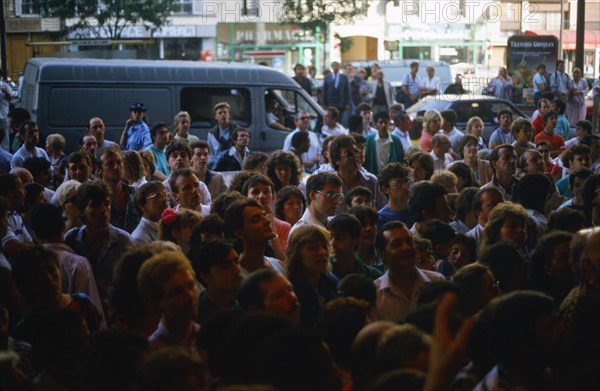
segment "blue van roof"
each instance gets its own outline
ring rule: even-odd
[[[167,84],[175,82],[190,84],[200,83],[205,84],[233,84],[246,83],[266,85],[275,84],[279,86],[298,87],[296,83],[287,75],[271,68],[257,65],[242,63],[203,62],[160,60],[125,60],[117,59],[111,60],[91,59],[55,58],[32,58],[27,63],[38,68],[37,77],[39,83],[54,82],[93,82],[98,83],[129,82],[142,80]]]

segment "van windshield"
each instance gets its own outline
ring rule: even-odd
[[[182,89],[181,94],[181,110],[186,111],[191,115],[191,127],[196,128],[209,128],[215,125],[216,122],[213,115],[213,108],[217,103],[224,102],[228,103],[230,107],[230,115],[232,120],[241,127],[248,127],[251,123],[251,107],[250,92],[244,88],[218,87],[187,87]]]

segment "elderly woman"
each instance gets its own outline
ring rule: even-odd
[[[424,115],[423,121],[424,121],[423,127],[423,131],[420,140],[419,145],[422,150],[426,152],[430,152],[433,148],[432,137],[440,131],[442,123],[442,117],[440,112],[436,110],[427,110]]]
[[[498,72],[498,76],[492,79],[489,83],[487,87],[487,91],[489,94],[501,99],[505,99],[510,101],[512,98],[512,91],[513,83],[512,79],[508,74],[506,68],[500,67]]]
[[[190,134],[189,131],[191,121],[191,117],[187,111],[181,111],[175,115],[173,122],[175,126],[174,133],[174,140],[179,142],[186,143],[190,145],[195,142],[200,141],[198,137]]]
[[[47,136],[46,141],[46,150],[51,160],[51,164],[53,176],[53,185],[57,187],[63,180],[67,164],[67,156],[64,152],[66,141],[62,135],[58,134],[52,134]]]
[[[572,88],[568,91],[567,117],[571,126],[575,126],[578,121],[585,119],[586,115],[585,97],[589,90],[587,81],[582,76],[582,71],[578,68],[573,68],[573,83]]]
[[[317,225],[303,225],[294,230],[290,236],[288,242],[287,257],[288,277],[301,305],[300,325],[307,328],[314,328],[316,322],[319,318],[325,304],[337,296],[337,280],[331,273],[329,269],[330,245],[330,233]]]
[[[477,139],[474,135],[466,134],[461,140],[459,144],[458,151],[461,160],[458,160],[450,164],[449,168],[456,163],[465,163],[470,167],[477,182],[483,185],[492,180],[493,172],[489,161],[480,159],[478,153],[479,144]]]
[[[467,122],[466,129],[466,134],[473,135],[478,141],[478,149],[489,149],[488,145],[482,137],[483,132],[484,128],[484,122],[479,116],[475,116],[470,118]]]
[[[276,210],[276,217],[289,223],[293,226],[301,217],[306,209],[307,203],[304,193],[296,186],[285,186],[277,193]]]
[[[292,185],[294,186],[298,186],[302,177],[303,169],[301,161],[293,152],[280,150],[281,151],[276,151],[271,154],[267,163],[267,175],[272,180],[275,187],[274,191],[278,191],[283,187]]]

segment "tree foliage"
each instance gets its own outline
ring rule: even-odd
[[[97,38],[119,39],[125,28],[132,25],[141,25],[153,32],[167,24],[167,19],[173,10],[175,0],[48,0],[46,11],[48,16],[72,21],[66,28],[68,32],[83,32],[86,37]]]
[[[330,23],[347,24],[352,24],[355,16],[366,15],[369,4],[369,0],[283,0],[281,22],[299,24],[309,29],[314,29],[317,27],[326,28]]]

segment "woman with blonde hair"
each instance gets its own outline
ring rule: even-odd
[[[163,211],[161,221],[160,219],[159,234],[160,240],[165,241],[169,241],[178,245],[182,250],[184,254],[188,253],[190,249],[189,241],[192,234],[192,229],[194,225],[202,221],[202,217],[199,212],[184,208],[176,212],[174,209],[166,209]]]
[[[181,111],[175,115],[173,122],[175,126],[174,133],[174,140],[178,142],[185,143],[189,145],[195,142],[199,142],[201,140],[199,138],[189,133],[190,126],[191,122],[191,117],[187,111]]]
[[[301,305],[300,325],[309,328],[314,328],[317,321],[325,304],[337,296],[337,279],[331,274],[329,265],[330,247],[330,235],[328,231],[316,225],[303,225],[294,230],[288,240],[287,259],[288,277]]]
[[[585,120],[586,112],[585,97],[589,90],[589,87],[586,79],[582,77],[582,73],[580,68],[573,68],[573,78],[572,87],[568,92],[567,112],[566,113],[568,119],[571,126],[576,126],[576,123],[581,120]]]
[[[135,188],[147,183],[146,173],[143,160],[139,152],[135,151],[123,151],[122,153],[123,167],[124,165],[123,175],[123,179],[131,186]]]
[[[466,130],[466,134],[474,136],[478,141],[478,149],[489,149],[489,146],[482,137],[484,129],[484,123],[482,119],[477,116],[473,116],[467,121]]]
[[[156,161],[153,153],[149,150],[143,150],[145,151],[140,151],[140,155],[142,159],[146,175],[145,176],[146,180],[149,181],[156,180],[163,181],[168,178],[161,171],[156,169]]]
[[[422,150],[426,152],[431,152],[433,147],[432,140],[433,136],[439,132],[441,128],[442,122],[442,117],[440,112],[436,110],[427,110],[424,115],[423,120],[423,129],[420,140],[419,145]]]

